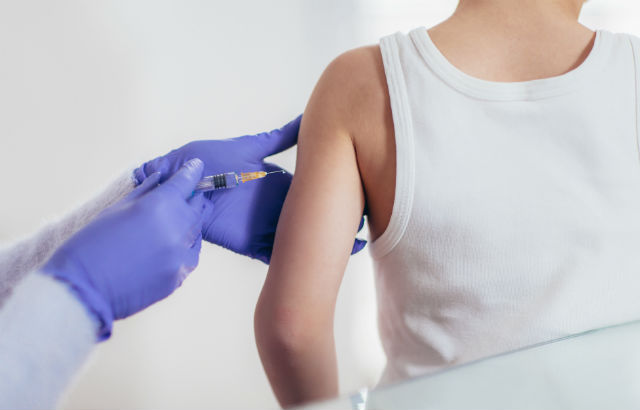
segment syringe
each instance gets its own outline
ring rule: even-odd
[[[233,188],[237,187],[240,182],[245,183],[254,180],[263,178],[270,174],[281,173],[285,173],[284,169],[276,171],[268,172],[263,171],[251,172],[242,172],[239,176],[236,172],[231,172],[208,176],[204,177],[198,184],[195,189],[195,192],[205,192],[224,189]]]

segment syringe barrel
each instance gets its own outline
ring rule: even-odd
[[[208,176],[203,178],[196,187],[195,192],[204,192],[223,189],[233,188],[237,187],[239,183],[239,179],[236,173],[230,172],[231,173],[226,173]]]

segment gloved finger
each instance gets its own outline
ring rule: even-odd
[[[368,241],[356,238],[351,252],[352,255],[357,253],[364,249]]]
[[[268,265],[269,265],[273,250],[273,245],[275,238],[275,231],[261,236],[259,243],[260,243],[254,251],[250,256],[255,259],[259,260]]]
[[[144,171],[144,166],[147,164],[144,164],[138,168],[134,170],[133,175],[137,183],[137,185],[141,184],[147,177],[147,176]]]
[[[202,245],[202,236],[199,236],[194,243],[193,246],[186,250],[184,261],[182,268],[179,273],[178,281],[177,286],[180,286],[186,278],[197,266],[199,262],[199,257]]]
[[[202,243],[202,237],[200,236],[194,243],[194,244],[191,248],[187,249],[184,258],[184,262],[177,275],[176,280],[175,288],[180,287],[183,282],[189,275],[197,266],[199,262],[199,257],[201,249]]]
[[[126,196],[126,200],[132,200],[138,198],[142,196],[156,187],[157,187],[161,177],[161,172],[156,172],[147,177],[145,180]]]
[[[202,193],[198,193],[188,201],[189,205],[193,210],[195,216],[196,214],[201,225],[199,226],[201,235],[206,235],[206,228],[208,228],[207,222],[211,221],[213,217],[213,210],[214,208],[213,203],[206,195]]]
[[[267,243],[257,247],[253,251],[243,255],[248,256],[253,259],[259,260],[268,265],[270,264],[270,260],[272,255],[273,248],[272,243],[270,244]]]
[[[145,163],[134,171],[134,176],[139,184],[141,183],[152,174],[160,171],[163,175],[167,175],[169,170],[169,163],[165,157],[158,157],[154,159]]]
[[[134,170],[133,174],[137,182],[137,184],[141,184],[149,175],[145,172],[145,168],[147,164],[148,163],[145,163],[141,165],[141,166]]]
[[[210,242],[216,244],[221,244],[215,240],[223,241],[224,234],[222,235],[215,229],[217,225],[215,218],[216,218],[215,205],[213,201],[209,200],[205,203],[207,209],[203,212],[202,221],[203,221],[202,228],[202,234],[205,241]]]
[[[199,192],[194,194],[188,201],[189,207],[193,210],[195,215],[197,215],[197,219],[200,220],[205,208],[205,204],[206,198],[204,197],[204,193]]]
[[[196,259],[195,258],[194,260],[192,255],[192,261],[195,260],[195,264],[193,265],[194,269],[197,265],[198,261],[198,257],[201,250],[203,238],[201,233],[199,233],[199,234],[194,241],[190,249],[192,253],[192,254],[195,253]]]
[[[255,159],[261,159],[283,151],[291,147],[297,143],[298,135],[302,114],[295,119],[279,129],[275,129],[270,132],[261,133],[250,137],[253,147],[252,151]]]
[[[197,223],[192,227],[191,234],[192,239],[196,235],[200,235],[201,237],[206,234],[206,229],[208,226],[208,222],[212,219],[213,211],[213,203],[201,193],[194,196],[189,202],[189,206],[193,211],[193,215],[197,218]]]
[[[196,220],[192,222],[188,228],[184,233],[184,245],[189,249],[193,247],[196,242],[202,239],[203,222],[201,217],[202,216],[198,215]]]
[[[259,253],[255,255],[255,259],[259,260],[268,265],[270,264],[271,255],[272,253],[272,248],[268,250],[260,251]]]
[[[201,231],[202,235],[206,238],[207,231],[210,227],[213,219],[214,213],[214,205],[212,201],[205,196],[204,207],[201,217],[202,226]]]
[[[203,162],[199,158],[195,158],[188,161],[162,185],[157,189],[165,192],[173,190],[178,193],[183,199],[189,199],[192,195],[198,182],[202,179],[204,168]]]

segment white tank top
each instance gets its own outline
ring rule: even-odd
[[[598,30],[593,50],[578,68],[557,77],[523,82],[504,83],[481,80],[463,73],[449,62],[433,44],[424,26],[406,34],[397,34],[383,38],[380,43],[391,101],[397,154],[396,191],[389,227],[371,246],[376,274],[380,332],[388,362],[382,382],[390,382],[598,327],[640,319],[640,161],[639,128],[640,38]]]

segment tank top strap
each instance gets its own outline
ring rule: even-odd
[[[410,46],[407,42],[406,37],[398,33],[381,39],[380,45],[390,98],[396,146],[396,185],[392,213],[389,224],[381,236],[370,244],[371,255],[374,259],[382,257],[391,251],[398,243],[407,227],[411,211],[415,181],[415,157],[414,150],[413,121],[410,108],[405,70],[409,65],[402,59],[411,58]]]

